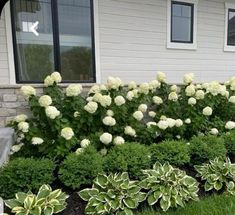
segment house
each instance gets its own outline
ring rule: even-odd
[[[42,85],[40,84],[45,76],[55,70],[60,71],[66,83],[77,82],[88,84],[105,82],[108,76],[118,76],[126,82],[133,80],[137,82],[149,81],[155,77],[157,71],[162,71],[167,74],[169,83],[180,83],[183,73],[194,72],[197,82],[204,82],[215,80],[224,81],[235,74],[235,0],[229,0],[56,0],[9,0],[5,5],[1,15],[0,24],[0,126],[4,126],[7,120],[22,110],[22,99],[18,94],[21,84],[29,83],[40,89]]]

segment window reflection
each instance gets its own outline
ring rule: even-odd
[[[229,10],[229,14],[228,27],[228,45],[235,45],[235,10]]]

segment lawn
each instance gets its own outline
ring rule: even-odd
[[[169,211],[165,213],[161,211],[157,211],[151,208],[146,209],[141,212],[140,212],[135,215],[234,215],[235,213],[235,196],[232,196],[222,195],[220,196],[216,196],[206,197],[199,202],[192,202],[188,204],[185,208],[179,208],[175,210],[169,210]]]

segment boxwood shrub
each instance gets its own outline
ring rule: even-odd
[[[0,196],[4,199],[14,198],[15,193],[20,192],[27,192],[30,190],[33,192],[35,192],[40,188],[42,184],[51,184],[54,180],[54,176],[53,172],[55,168],[54,164],[51,160],[47,159],[20,158],[16,158],[18,159],[11,160],[4,166],[0,170]]]
[[[99,152],[93,147],[89,145],[81,154],[77,155],[76,153],[72,153],[68,155],[61,165],[59,171],[59,178],[63,184],[72,189],[78,189],[82,186],[83,187],[92,185],[93,181],[97,176],[98,174],[103,172],[103,158]]]
[[[134,179],[138,179],[142,174],[141,170],[143,169],[150,168],[151,164],[151,157],[149,149],[149,147],[145,145],[142,145],[138,143],[125,143],[125,144],[113,147],[108,153],[104,160],[104,170],[108,173],[117,173],[128,172],[130,176],[130,178]]]
[[[168,162],[172,165],[177,166],[181,166],[190,162],[189,147],[185,141],[165,141],[158,144],[154,144],[150,146],[152,164],[156,164],[154,163],[159,162],[162,164]]]

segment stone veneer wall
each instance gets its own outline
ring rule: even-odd
[[[24,98],[20,93],[20,89],[22,85],[11,85],[1,86],[0,84],[0,128],[6,126],[8,122],[12,120],[17,115],[21,114],[25,114],[29,115],[31,113],[30,112],[27,101],[26,102]],[[39,84],[37,85],[31,85],[36,88],[37,92],[37,96],[43,93],[43,85]],[[90,84],[88,85],[83,86],[85,92],[86,91],[91,87],[91,86]],[[60,85],[64,88],[68,85]]]

